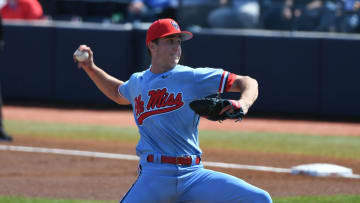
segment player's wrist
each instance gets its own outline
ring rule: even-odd
[[[94,63],[89,63],[91,64],[84,64],[82,65],[82,69],[87,72],[91,72],[95,70],[97,67]]]
[[[234,109],[240,109],[241,107],[241,105],[240,100],[229,100],[232,105]]]
[[[241,108],[245,114],[247,113],[249,108],[250,108],[250,104],[243,99],[238,99],[240,100],[230,100],[231,103],[235,109],[239,109]]]

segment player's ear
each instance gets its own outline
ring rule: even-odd
[[[153,42],[150,42],[148,46],[148,51],[150,56],[152,56],[152,51],[153,53],[155,49],[157,44]]]
[[[148,46],[150,50],[153,50],[157,44],[152,41],[148,44],[150,45]]]

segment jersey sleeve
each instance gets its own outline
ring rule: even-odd
[[[221,93],[227,92],[230,88],[234,82],[236,78],[236,75],[222,69],[206,68],[198,68],[194,70],[195,85],[197,94],[201,97],[204,97],[212,94]]]
[[[227,79],[225,80],[224,89],[223,87],[223,92],[228,92],[229,90],[232,86],[236,79],[236,74],[232,73],[228,73]]]
[[[130,85],[128,84],[130,83],[129,80],[128,80],[118,87],[118,92],[120,96],[125,97],[128,101],[132,101],[131,98],[129,88]]]

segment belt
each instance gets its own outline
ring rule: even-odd
[[[190,156],[180,156],[176,157],[166,156],[161,156],[161,163],[165,163],[177,165],[182,166],[191,166],[192,164],[192,157]],[[147,162],[154,162],[154,155],[151,154],[147,156]],[[196,156],[195,164],[197,165],[200,164],[201,160],[201,158],[200,156]]]

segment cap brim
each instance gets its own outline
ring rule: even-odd
[[[186,31],[182,31],[180,32],[168,33],[161,36],[160,38],[162,38],[173,35],[179,35],[181,36],[181,40],[184,41],[188,40],[192,38],[193,38],[193,34],[190,32]]]

